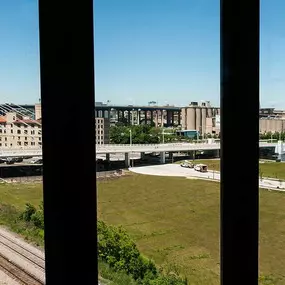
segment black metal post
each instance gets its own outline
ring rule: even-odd
[[[95,129],[94,70],[93,21],[93,0],[77,1],[59,1],[59,2],[39,0],[40,47],[41,87],[43,136],[43,158],[44,164],[43,173],[45,228],[46,285],[78,284],[91,285],[98,284],[97,254],[96,201]],[[80,157],[80,167],[75,162],[74,157]]]
[[[259,125],[259,4],[259,0],[246,1],[222,0],[221,5],[221,281],[222,285],[258,284],[258,226],[259,206],[258,191]]]

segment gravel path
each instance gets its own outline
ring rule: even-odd
[[[209,180],[220,181],[220,172],[214,172],[210,170],[206,173],[202,173],[189,168],[184,168],[177,164],[164,164],[162,165],[158,165],[139,167],[129,168],[130,171],[140,174],[160,176],[184,177],[189,178]],[[262,178],[264,179],[259,179],[259,184],[260,188],[266,189],[270,190],[285,191],[285,181],[279,182],[279,181],[267,178]],[[239,179],[239,175],[237,173],[237,179]]]

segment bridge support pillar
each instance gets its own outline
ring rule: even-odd
[[[150,111],[150,116],[151,124],[153,124],[153,110]]]
[[[125,153],[125,167],[128,168],[130,167],[130,153]]]
[[[144,123],[146,126],[147,122],[147,111],[145,109],[144,114]]]
[[[161,164],[165,164],[165,152],[160,152],[160,162]]]
[[[172,112],[170,111],[166,111],[167,122],[166,123],[168,128],[171,124]]]
[[[278,143],[276,147],[276,152],[278,155],[278,159],[281,159],[279,160],[284,161],[283,147],[283,143],[282,141],[278,141]]]
[[[138,110],[137,113],[137,125],[140,125],[141,115],[140,110]]]
[[[145,153],[143,152],[141,152],[141,159],[144,159],[145,157]]]
[[[162,110],[161,113],[161,127],[164,127],[164,110]]]
[[[220,158],[220,149],[217,149],[215,152],[215,156],[216,158]]]
[[[171,114],[171,125],[173,126],[177,125],[175,123],[175,117],[174,110]]]
[[[158,110],[156,110],[155,113],[155,126],[157,129],[158,125]]]
[[[178,111],[177,118],[178,116],[178,125],[181,125],[181,111],[182,110]]]
[[[110,153],[106,153],[106,161],[109,162],[110,162]]]

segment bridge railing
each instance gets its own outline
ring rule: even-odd
[[[115,145],[111,144],[107,145],[97,145],[96,148],[98,152],[121,152],[119,151],[126,152],[136,152],[151,151],[155,152],[162,151],[187,151],[203,149],[207,150],[212,149],[220,149],[220,143],[215,143],[211,144],[205,143],[198,144],[188,143],[170,143],[168,144],[133,144]],[[42,148],[19,148],[5,149],[1,148],[0,151],[0,157],[11,156],[42,156]],[[276,147],[278,143],[264,142],[259,142],[260,147]],[[246,148],[246,141],[245,146]]]

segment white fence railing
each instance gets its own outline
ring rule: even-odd
[[[139,144],[115,145],[111,144],[107,145],[96,145],[96,151],[98,154],[111,153],[144,152],[157,152],[180,151],[203,150],[216,150],[220,149],[220,143],[211,143],[213,144],[201,143],[196,144],[190,143],[173,143],[169,144]],[[5,149],[1,148],[0,151],[0,157],[17,157],[38,156],[42,156],[42,150],[41,148]],[[276,147],[277,143],[260,142],[259,147]],[[246,147],[246,143],[240,147]]]

